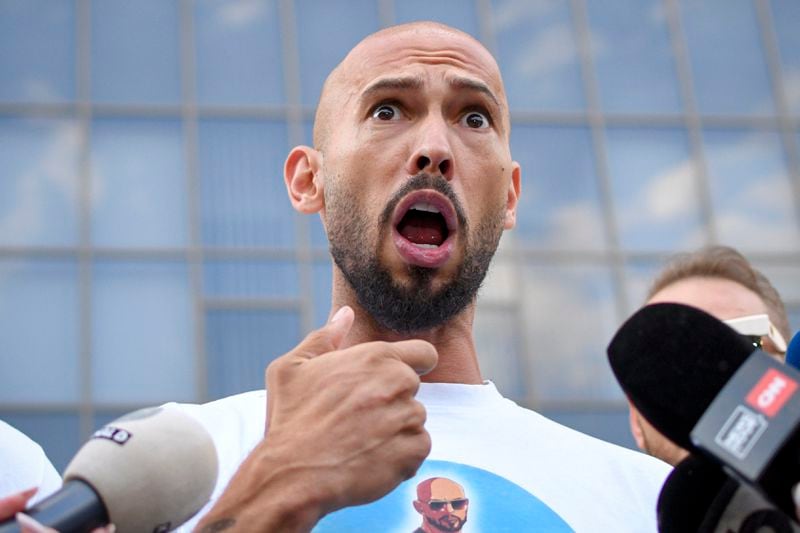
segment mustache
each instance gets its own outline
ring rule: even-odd
[[[449,199],[454,208],[460,228],[467,229],[467,221],[463,207],[450,184],[445,178],[440,175],[432,175],[425,173],[421,173],[412,177],[402,185],[389,201],[383,211],[380,218],[380,226],[384,227],[390,219],[399,202],[409,193],[418,190],[423,190],[427,189],[437,191]]]

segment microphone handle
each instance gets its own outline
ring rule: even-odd
[[[65,482],[60,489],[24,512],[45,526],[51,527],[61,533],[90,533],[93,529],[109,524],[109,519],[106,509],[99,496],[89,484],[77,479],[73,479]],[[21,529],[14,517],[0,523],[0,533],[21,533]]]

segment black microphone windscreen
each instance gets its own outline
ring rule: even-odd
[[[715,397],[737,369],[753,351],[752,344],[716,318],[694,307],[671,303],[647,305],[632,315],[615,334],[607,350],[612,371],[631,401],[645,418],[669,438],[684,448],[692,448],[689,438],[692,429]]]
[[[714,502],[732,496],[732,491],[736,491],[736,484],[730,485],[731,480],[719,467],[697,456],[690,455],[676,466],[667,478],[660,492],[657,505],[658,530],[663,533],[682,533],[699,530]]]
[[[659,496],[657,507],[658,528],[660,533],[679,533],[692,532],[703,533],[764,532],[799,533],[800,527],[794,520],[771,504],[753,488],[742,484],[730,477],[718,466],[702,457],[691,455],[678,464],[666,480]]]

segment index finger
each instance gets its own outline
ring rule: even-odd
[[[39,490],[35,487],[25,490],[25,491],[0,498],[0,520],[5,520],[12,517],[17,513],[24,510],[28,501]]]
[[[418,339],[410,339],[391,343],[393,355],[400,360],[411,367],[419,375],[425,375],[435,368],[438,362],[438,353],[433,345],[426,341]]]

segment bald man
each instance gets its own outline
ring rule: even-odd
[[[654,281],[647,297],[647,304],[668,302],[689,305],[700,309],[753,337],[758,347],[764,351],[782,360],[787,349],[786,340],[790,338],[789,323],[784,304],[777,291],[763,274],[754,268],[740,252],[727,246],[710,246],[693,252],[676,256],[667,263]],[[665,437],[650,424],[629,401],[631,431],[640,449],[674,466],[687,456],[688,452]]]
[[[314,147],[300,146],[290,150],[283,169],[289,199],[298,213],[319,214],[327,232],[334,264],[330,322],[267,368],[266,390],[243,394],[201,406],[183,406],[211,430],[220,456],[220,477],[210,505],[200,513],[199,531],[310,531],[384,530],[387,508],[420,481],[413,476],[443,468],[454,482],[472,479],[484,518],[513,503],[503,520],[524,530],[655,531],[655,501],[667,469],[660,461],[577,433],[507,401],[480,373],[472,330],[477,292],[503,232],[514,227],[522,174],[509,149],[510,119],[503,83],[495,59],[477,40],[457,30],[435,23],[415,23],[385,29],[362,40],[331,73],[324,85],[314,126]],[[407,522],[419,523],[413,509],[408,509]]]
[[[417,498],[413,503],[413,507],[423,518],[422,525],[413,533],[433,533],[461,531],[467,520],[469,501],[466,497],[463,487],[457,483],[447,478],[436,477],[422,481],[417,487]]]

